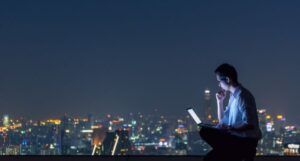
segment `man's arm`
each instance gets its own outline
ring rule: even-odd
[[[246,123],[243,123],[243,124],[235,126],[231,126],[230,125],[229,130],[240,131],[252,129],[254,128],[254,126]]]
[[[223,101],[217,101],[218,110],[217,108],[217,110],[219,123],[221,123],[221,121],[224,115]]]
[[[239,101],[239,110],[240,110],[242,114],[242,118],[243,122],[242,124],[233,126],[234,127],[230,127],[231,130],[241,131],[246,130],[253,129],[254,127],[253,120],[255,116],[254,115],[253,110],[257,109],[256,108],[255,101],[250,97],[241,97],[241,99]]]
[[[226,92],[222,90],[220,91],[217,93],[216,92],[216,97],[218,109],[217,110],[219,123],[221,123],[222,120],[224,115],[224,111],[223,104],[224,100],[226,97]]]

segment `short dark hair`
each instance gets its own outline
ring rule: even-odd
[[[225,64],[222,64],[216,68],[215,73],[216,74],[217,74],[222,77],[227,77],[232,81],[233,81],[234,84],[238,84],[238,75],[236,69],[231,65],[227,63],[223,63]]]

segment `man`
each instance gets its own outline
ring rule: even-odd
[[[216,128],[208,128],[203,127],[200,131],[200,136],[214,149],[205,156],[204,160],[253,160],[256,153],[256,147],[258,142],[261,137],[261,133],[259,126],[256,105],[253,95],[238,82],[238,77],[237,73],[235,69],[232,65],[226,64],[221,64],[215,71],[216,77],[220,87],[221,87],[221,91],[216,94],[217,103],[218,109],[218,118],[219,122]],[[230,96],[228,104],[225,109],[225,111],[223,107],[226,96],[226,92],[230,92]]]

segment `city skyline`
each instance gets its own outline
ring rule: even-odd
[[[83,118],[73,117],[65,115],[55,119],[40,120],[36,121],[29,119],[16,119],[12,118],[8,115],[4,115],[0,124],[0,155],[205,155],[211,147],[200,138],[198,128],[194,121],[189,115],[181,117],[173,118],[166,116],[159,116],[155,114],[146,115],[142,114],[133,113],[127,116],[119,116],[107,115],[103,117],[98,117],[90,115]],[[258,112],[260,123],[259,125],[263,136],[259,143],[256,156],[299,156],[299,136],[300,134],[299,127],[291,124],[287,122],[285,117],[281,115],[271,116],[266,109],[260,109]],[[217,121],[216,117],[211,119]]]
[[[299,36],[300,21],[298,17],[300,2],[285,2],[281,1],[263,2],[256,1],[231,3],[227,2],[168,1],[130,2],[91,1],[83,3],[78,1],[42,2],[26,2],[0,1],[0,115],[22,116],[39,119],[66,114],[75,115],[92,113],[96,114],[141,112],[150,113],[156,108],[164,115],[170,114],[183,115],[187,106],[195,106],[200,111],[204,104],[203,91],[209,88],[213,94],[218,91],[217,83],[214,73],[215,68],[220,64],[226,62],[234,65],[239,73],[240,82],[254,94],[258,108],[265,108],[273,114],[282,114],[288,118],[288,122],[295,124],[299,121],[300,104],[297,100],[298,96],[300,77],[296,74],[299,67]],[[216,111],[214,96],[212,95],[212,110]]]

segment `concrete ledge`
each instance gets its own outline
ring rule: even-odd
[[[203,156],[112,156],[60,156],[0,156],[0,160],[3,161],[201,161],[203,160]],[[298,161],[300,160],[300,156],[296,157],[278,156],[260,156],[255,158],[255,161]]]

